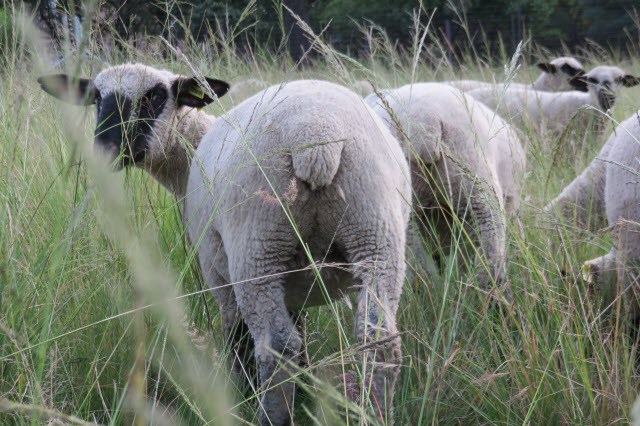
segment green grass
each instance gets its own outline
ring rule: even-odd
[[[43,424],[52,416],[70,423],[130,424],[136,421],[173,424],[231,424],[256,421],[257,400],[233,391],[216,303],[206,291],[185,237],[176,200],[147,175],[135,169],[114,176],[92,164],[86,152],[91,149],[94,110],[63,106],[45,95],[34,81],[41,73],[49,72],[51,60],[40,56],[41,49],[3,49],[0,90],[0,424]],[[509,266],[507,275],[515,297],[512,305],[497,310],[491,296],[473,286],[472,271],[452,268],[450,253],[442,253],[444,267],[438,283],[425,275],[405,286],[398,317],[404,357],[394,403],[397,424],[627,424],[640,381],[636,360],[637,345],[630,339],[627,319],[614,307],[603,314],[597,298],[590,298],[581,282],[562,273],[608,251],[608,237],[567,227],[558,228],[540,219],[540,209],[593,159],[604,139],[577,142],[527,131],[528,166],[519,216],[508,223]],[[465,49],[453,65],[429,33],[418,57],[421,32],[414,46],[398,50],[375,31],[369,41],[374,49],[359,62],[342,56],[323,44],[311,67],[300,69],[282,53],[261,46],[248,55],[239,38],[229,34],[214,46],[199,46],[187,39],[182,50],[193,66],[207,74],[232,81],[252,77],[273,83],[302,78],[320,78],[348,85],[364,77],[374,80],[382,89],[412,82],[454,78],[504,79],[502,64],[511,59]],[[307,393],[297,397],[294,416],[301,425],[345,420],[334,376],[342,374],[341,355],[352,339],[353,310],[343,302],[327,307],[307,309],[311,365],[300,380]],[[96,33],[86,47],[111,64],[134,60],[188,74],[189,65],[157,39],[150,39],[147,51],[121,44],[119,49],[98,49]],[[579,55],[587,69],[606,61],[639,76],[640,57],[623,58],[618,52],[586,50]],[[613,117],[620,122],[637,110],[640,88],[623,91]],[[103,66],[99,61],[67,52],[67,71],[79,67],[84,75],[95,75]],[[538,71],[527,64],[515,72],[517,81],[529,81]],[[232,105],[224,99],[208,111],[219,115]],[[525,56],[530,57],[533,48],[525,45]]]

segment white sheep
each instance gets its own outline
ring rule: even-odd
[[[531,84],[515,83],[506,84],[502,83],[495,84],[487,82],[472,80],[446,81],[445,83],[453,86],[465,92],[481,88],[490,88],[501,89],[507,87],[521,89],[533,89],[543,91],[569,91],[575,89],[569,84],[569,80],[573,77],[584,73],[584,69],[581,63],[576,59],[572,57],[559,57],[547,63],[542,62],[535,65],[544,72]]]
[[[374,92],[374,88],[371,82],[364,80],[360,80],[352,84],[351,89],[355,92],[359,94],[360,96],[365,97],[369,95]]]
[[[640,316],[638,273],[640,262],[640,175],[640,112],[638,110],[634,115],[620,124],[609,138],[599,154],[583,173],[564,189],[544,210],[550,214],[559,213],[568,223],[577,218],[577,225],[583,227],[590,225],[591,228],[607,225],[612,229],[612,249],[605,255],[585,262],[582,269],[584,280],[590,284],[597,294],[604,296],[607,302],[614,296],[620,294],[629,302],[627,313],[634,319]]]
[[[383,100],[374,94],[365,99],[392,129],[392,133],[402,142],[412,170],[412,182],[418,210],[425,214],[428,223],[436,224],[439,238],[446,243],[451,240],[451,208],[476,236],[480,241],[481,249],[490,266],[491,277],[498,282],[503,278],[506,256],[504,215],[515,211],[519,204],[521,180],[525,165],[525,154],[515,130],[507,123],[486,107],[453,87],[437,83],[420,83],[382,92]],[[479,281],[486,286],[490,277],[483,275]],[[410,236],[408,244],[414,244]]]
[[[279,361],[296,361],[302,344],[288,310],[325,304],[349,291],[358,291],[357,328],[360,343],[383,340],[366,350],[371,363],[361,371],[371,385],[371,404],[386,421],[392,421],[391,404],[401,356],[400,340],[396,327],[396,315],[404,277],[404,247],[411,192],[409,168],[397,141],[357,94],[333,83],[318,81],[298,81],[268,88],[217,119],[197,110],[227,92],[227,83],[207,78],[208,90],[200,89],[198,81],[141,65],[126,65],[105,69],[93,80],[72,81],[65,76],[49,76],[38,80],[49,94],[62,98],[75,91],[79,104],[97,104],[96,145],[113,156],[122,152],[120,165],[131,163],[143,168],[184,202],[184,220],[190,241],[197,246],[204,277],[216,297],[228,334],[239,311],[255,342],[255,357],[263,390],[260,406],[260,424],[291,424],[293,385],[287,372],[279,366]],[[309,255],[317,265],[326,286],[321,286],[310,267]],[[184,140],[196,151],[191,161]],[[330,268],[332,261],[344,264],[343,268]]]
[[[570,82],[577,90],[566,92],[551,92],[522,89],[508,87],[504,88],[481,88],[466,92],[471,96],[482,102],[519,126],[530,123],[539,128],[548,128],[552,130],[561,130],[572,121],[576,123],[575,129],[584,132],[591,123],[601,130],[605,121],[603,113],[612,108],[616,101],[616,97],[622,87],[631,87],[639,84],[640,80],[617,67],[607,66],[599,66],[587,73],[571,78]],[[587,108],[591,106],[597,109]]]
[[[269,86],[264,81],[254,78],[249,78],[232,84],[226,96],[236,105],[253,95],[263,90]]]

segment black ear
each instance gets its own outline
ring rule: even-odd
[[[587,82],[585,75],[579,75],[573,77],[569,79],[569,84],[576,90],[586,92],[588,91],[588,87]]]
[[[185,106],[201,108],[216,100],[209,96],[207,90],[203,89],[195,78],[181,78],[176,79],[172,85],[171,89],[178,106]],[[205,79],[211,90],[218,98],[223,96],[228,92],[230,85],[224,81],[206,77]]]
[[[76,105],[82,105],[87,106],[95,103],[95,97],[97,92],[93,85],[93,80],[82,78],[71,78],[64,74],[57,74],[53,75],[49,75],[38,78],[38,82],[44,91],[53,96],[63,101]]]
[[[639,78],[629,74],[627,74],[620,78],[619,81],[621,83],[626,87],[632,87],[636,86],[640,84],[640,80]]]
[[[542,71],[547,73],[554,74],[557,72],[556,66],[554,64],[548,63],[536,63],[537,67],[542,70]]]
[[[565,74],[570,76],[571,77],[578,75],[584,74],[584,70],[580,68],[576,68],[566,63],[561,66],[560,70]]]

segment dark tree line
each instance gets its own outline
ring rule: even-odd
[[[357,24],[367,22],[374,23],[384,29],[392,40],[404,45],[410,41],[413,15],[421,4],[415,0],[258,0],[254,3],[249,0],[188,0],[177,2],[166,0],[101,0],[100,17],[109,18],[110,27],[122,40],[140,34],[182,37],[188,32],[198,40],[205,40],[220,27],[226,32],[245,33],[244,41],[279,46],[286,36],[288,50],[294,58],[300,58],[309,47],[308,39],[283,4],[306,22],[317,33],[329,23],[325,36],[339,49],[357,52],[366,47]],[[634,0],[423,0],[421,18],[423,25],[434,11],[431,27],[432,33],[442,38],[448,35],[453,43],[482,45],[486,39],[494,41],[501,37],[510,48],[522,38],[530,35],[537,44],[555,49],[564,44],[570,47],[582,43],[588,38],[602,45],[622,45],[631,39],[638,42],[638,16],[640,4]],[[25,0],[24,3],[32,8],[53,37],[60,37],[60,16],[71,13],[83,16],[86,3],[82,0]],[[250,4],[250,13],[245,13]]]

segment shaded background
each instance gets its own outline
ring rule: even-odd
[[[215,32],[222,30],[240,35],[237,41],[250,46],[258,41],[261,46],[283,47],[282,40],[287,39],[287,48],[294,59],[299,58],[308,46],[308,42],[288,12],[281,7],[283,3],[305,20],[316,33],[329,25],[323,36],[340,50],[355,56],[366,54],[367,46],[359,26],[375,24],[385,31],[391,39],[401,47],[410,41],[413,16],[422,5],[421,21],[424,25],[433,13],[430,35],[454,51],[464,45],[488,50],[488,42],[498,44],[508,53],[513,51],[520,39],[531,40],[536,45],[556,52],[565,47],[570,49],[587,44],[595,44],[624,51],[630,45],[639,46],[638,15],[640,6],[636,0],[599,0],[424,0],[421,5],[417,0],[204,0],[167,3],[159,0],[102,0],[98,6],[98,12],[93,15],[100,25],[116,39],[128,43],[141,37],[162,35],[174,39],[189,36],[201,42],[215,42]],[[40,26],[54,42],[61,39],[66,28],[73,35],[91,3],[78,0],[27,0],[23,2],[32,11]],[[21,4],[4,0],[0,24],[8,25],[6,9]]]

